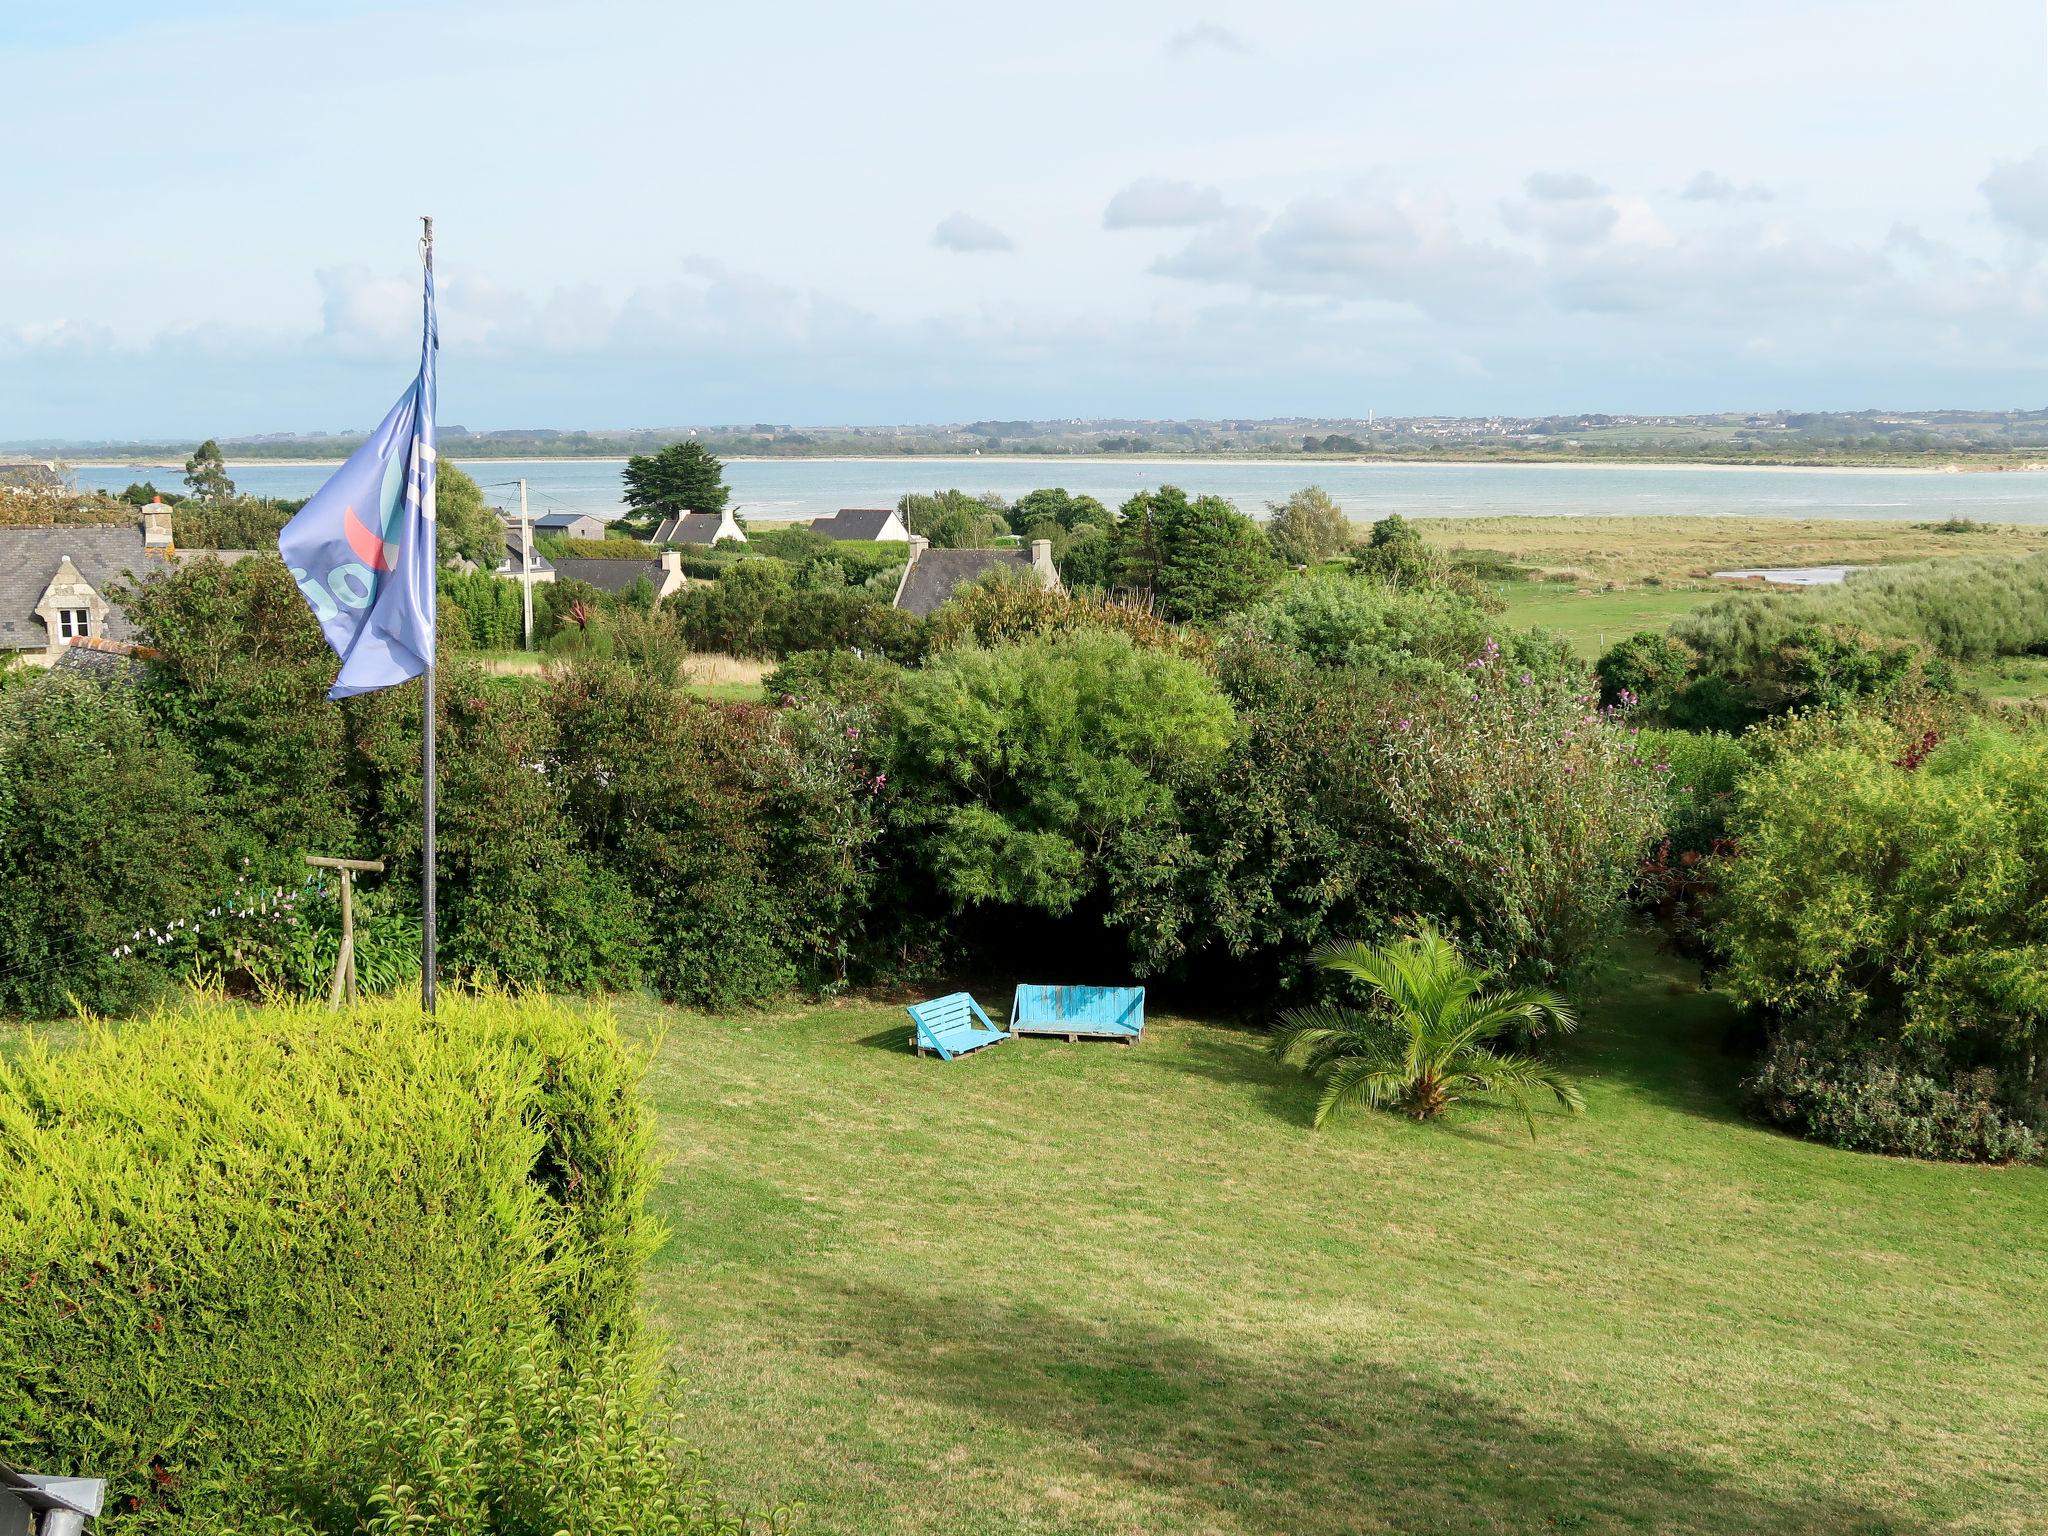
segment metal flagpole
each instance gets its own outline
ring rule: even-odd
[[[437,960],[436,955],[436,655],[429,653],[423,675],[423,744],[422,921],[422,1006],[429,1017],[435,1013]],[[424,216],[422,248],[426,282],[431,285],[433,266],[433,219]],[[438,554],[429,550],[431,601],[437,603],[438,577]]]

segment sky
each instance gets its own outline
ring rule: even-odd
[[[436,216],[442,422],[482,429],[932,422],[1025,417],[1259,417],[2048,406],[2048,9],[2041,0],[1584,0],[1564,11],[1484,0],[1036,3],[1029,7],[785,1],[772,7],[618,3],[96,0],[89,6],[0,1],[0,161],[10,168],[0,230],[0,443],[355,429],[374,424],[412,374],[419,335],[418,215]]]

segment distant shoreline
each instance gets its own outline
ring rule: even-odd
[[[1573,460],[1446,455],[1437,459],[1373,455],[1270,458],[1225,454],[1190,454],[1161,457],[1099,454],[724,455],[722,463],[902,464],[1123,464],[1145,467],[1211,464],[1312,469],[1320,464],[1393,468],[1480,467],[1549,470],[1665,470],[1736,473],[1753,472],[1872,475],[1920,475],[2048,472],[2048,460],[2029,464],[1974,464],[1959,458],[1936,464],[1821,464],[1771,462],[1749,463],[1644,457]],[[477,464],[623,464],[626,456],[470,456],[448,453],[449,461]],[[152,458],[107,457],[63,462],[70,469],[133,469],[183,472],[184,464]],[[341,465],[343,458],[291,459],[228,459],[227,469],[306,468]]]

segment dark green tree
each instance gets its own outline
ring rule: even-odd
[[[184,478],[194,497],[205,502],[219,502],[233,496],[235,488],[225,469],[224,458],[216,440],[205,440],[187,461]]]
[[[1208,496],[1191,499],[1179,488],[1164,485],[1156,492],[1141,492],[1126,503],[1116,531],[1121,582],[1151,594],[1156,612],[1170,620],[1204,622],[1250,605],[1271,586],[1280,574],[1261,529],[1222,498]]]
[[[934,493],[907,493],[899,499],[898,509],[908,530],[940,548],[988,548],[998,546],[1009,532],[1008,508],[996,497],[976,497],[956,488]]]
[[[443,563],[459,555],[488,570],[506,556],[506,526],[486,501],[479,483],[458,467],[444,460],[437,465],[436,484],[437,549]]]
[[[694,439],[670,445],[653,455],[630,456],[624,471],[624,498],[630,510],[619,522],[620,530],[645,535],[663,518],[689,512],[722,512],[731,494],[723,481],[721,461]]]

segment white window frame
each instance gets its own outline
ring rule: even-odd
[[[91,634],[91,617],[89,608],[79,607],[68,607],[56,609],[59,635],[62,639],[89,638]]]

